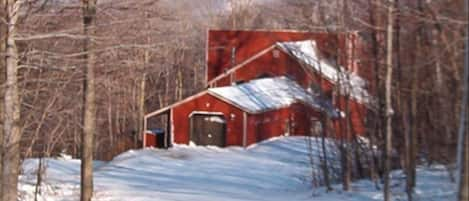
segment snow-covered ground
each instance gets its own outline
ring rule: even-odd
[[[342,192],[340,184],[334,185],[334,191],[326,193],[324,188],[313,188],[311,182],[312,169],[310,159],[308,141],[303,137],[286,137],[273,139],[245,149],[237,147],[220,148],[212,147],[199,147],[178,145],[168,150],[149,149],[129,151],[120,155],[109,163],[95,162],[95,192],[94,201],[128,201],[159,200],[183,201],[187,200],[206,201],[256,201],[297,200],[334,201],[339,200],[362,201],[382,200],[382,192],[375,188],[375,184],[367,180],[356,181],[352,185],[352,190],[348,192]],[[67,159],[47,159],[45,179],[42,186],[42,194],[38,200],[57,201],[65,201],[78,200],[79,196],[80,166],[79,160]],[[435,166],[418,169],[418,176],[416,194],[416,200],[435,201],[442,201],[449,200],[455,196],[455,185],[450,182],[444,167]],[[35,178],[38,159],[28,159],[23,164],[24,173],[20,178],[20,190],[23,200],[34,200],[34,190]],[[404,178],[400,170],[392,173],[393,183],[393,192],[395,200],[405,200],[404,185]],[[320,150],[319,141],[313,140],[312,150],[316,153]],[[319,160],[315,154],[312,160]]]

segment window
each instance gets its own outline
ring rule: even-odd
[[[255,78],[259,79],[273,77],[271,73],[265,72],[263,73],[261,73]]]
[[[274,58],[279,58],[280,56],[280,51],[276,49],[274,50],[273,50],[272,54]]]
[[[238,80],[233,83],[234,85],[238,85],[242,84],[246,82],[245,80]]]

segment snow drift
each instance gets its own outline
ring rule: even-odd
[[[219,148],[215,147],[203,147],[180,145],[168,150],[149,149],[129,151],[118,156],[112,161],[107,163],[95,162],[95,191],[94,200],[98,201],[181,200],[200,200],[204,201],[227,200],[231,201],[252,200],[260,201],[291,200],[355,200],[365,201],[382,199],[381,191],[375,189],[373,183],[366,180],[358,181],[352,185],[352,192],[340,192],[340,185],[335,185],[333,193],[325,193],[324,188],[312,188],[311,177],[317,167],[312,168],[311,161],[320,160],[320,141],[313,138],[309,141],[304,137],[282,137],[263,142],[245,149],[238,147]],[[47,168],[41,188],[40,200],[64,201],[79,200],[80,164],[78,160],[60,159],[46,159]],[[437,168],[435,171],[419,171],[417,190],[418,196],[424,197],[431,196],[432,200],[445,200],[454,195],[454,185],[448,184],[447,173]],[[22,196],[21,200],[34,200],[34,188],[36,171],[38,159],[27,159],[23,165],[24,172],[20,179],[20,191]],[[400,198],[405,197],[403,185],[405,181],[400,179],[401,173],[395,171],[393,183],[395,194],[402,194]],[[333,161],[335,149],[332,143],[328,142],[330,156]],[[309,155],[311,149],[314,155]],[[332,166],[338,165],[332,161]]]

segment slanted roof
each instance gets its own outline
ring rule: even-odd
[[[355,74],[350,72],[344,68],[338,65],[334,65],[325,59],[321,57],[315,41],[313,40],[304,40],[306,41],[284,42],[278,42],[276,45],[284,51],[310,67],[314,71],[319,73],[334,84],[340,86],[341,92],[343,94],[348,94],[352,98],[356,100],[361,103],[365,103],[370,104],[372,100],[366,89],[367,81]]]
[[[270,110],[278,109],[286,107],[294,103],[303,103],[321,111],[325,111],[329,116],[336,117],[338,115],[331,103],[325,100],[321,100],[318,96],[307,91],[300,86],[295,82],[283,76],[279,77],[267,78],[253,80],[242,84],[224,87],[212,88],[208,89],[209,93],[238,107],[250,113],[258,113]]]
[[[288,30],[209,30],[207,35],[206,62],[207,60],[206,77],[208,83],[234,66],[245,61],[262,50],[271,46],[275,46],[275,42],[296,41],[314,39],[327,41],[330,40],[334,40],[337,38],[343,38],[347,37],[347,33],[316,32],[312,32]]]

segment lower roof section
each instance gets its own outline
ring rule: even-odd
[[[339,112],[330,101],[323,99],[317,94],[312,93],[304,89],[294,81],[284,76],[267,78],[252,80],[241,84],[223,87],[213,88],[208,89],[171,105],[145,115],[145,118],[147,118],[168,112],[172,108],[195,99],[207,93],[219,99],[244,111],[252,114],[259,113],[287,107],[295,103],[301,103],[323,112],[324,112],[331,117],[339,117]]]
[[[234,105],[247,112],[252,113],[258,113],[283,108],[295,103],[302,103],[319,110],[325,112],[330,116],[337,117],[337,112],[330,102],[321,99],[318,94],[311,93],[304,89],[294,81],[284,76],[279,77],[267,78],[253,80],[242,84],[224,87],[212,88],[208,89],[209,93],[229,103]]]

